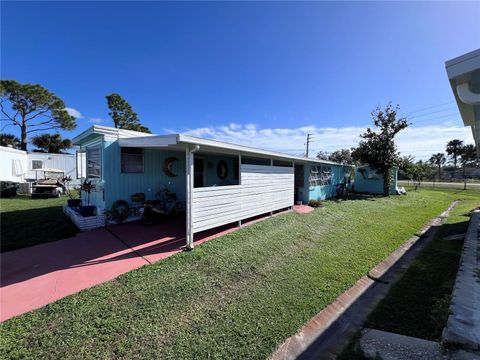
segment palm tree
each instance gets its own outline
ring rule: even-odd
[[[62,151],[71,148],[72,146],[71,140],[67,139],[63,139],[59,134],[44,134],[33,137],[30,142],[39,149],[45,152],[52,153],[62,153]]]
[[[470,144],[464,146],[462,146],[460,154],[460,161],[462,165],[463,169],[463,174],[465,177],[466,167],[468,165],[475,164],[475,163],[477,159],[476,149],[474,145]]]
[[[429,161],[433,164],[437,165],[438,167],[439,180],[441,177],[441,166],[446,163],[446,158],[444,153],[438,153],[432,155]]]
[[[0,145],[3,146],[9,146],[14,148],[17,149],[20,147],[20,140],[16,136],[12,134],[0,133]]]
[[[452,158],[454,165],[454,170],[456,170],[457,166],[457,161],[458,157],[462,151],[463,141],[458,139],[453,139],[447,143],[446,150],[447,154]]]

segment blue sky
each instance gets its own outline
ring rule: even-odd
[[[399,140],[400,151],[422,158],[443,149],[446,138],[458,137],[472,143],[471,135],[462,125],[445,72],[444,61],[480,47],[480,3],[326,2],[309,3],[269,2],[212,3],[114,2],[1,2],[1,77],[31,83],[40,83],[61,97],[69,107],[80,114],[77,130],[61,134],[71,137],[95,123],[111,125],[104,96],[116,91],[129,101],[143,123],[156,133],[181,132],[294,153],[302,152],[305,132],[315,133],[314,150],[331,151],[356,144],[357,136],[370,121],[370,110],[389,101],[400,104],[403,112],[411,115],[413,125]]]

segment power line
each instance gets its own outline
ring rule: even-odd
[[[415,113],[421,112],[425,110],[429,110],[430,109],[439,107],[450,104],[454,104],[456,102],[452,101],[448,101],[450,102],[447,102],[422,108],[408,112],[403,112],[398,116],[408,116]]]
[[[440,113],[447,111],[450,111],[456,109],[456,107],[451,107],[449,108],[448,108],[440,110],[427,113],[410,117],[409,119],[413,119],[421,117],[429,116],[433,114]],[[407,118],[408,120],[408,117]]]
[[[420,123],[422,123],[430,121],[436,121],[442,119],[449,118],[454,116],[458,116],[458,114],[456,113],[450,113],[452,114],[447,114],[430,118],[426,119],[422,119],[417,121],[413,121],[412,124],[414,125]]]

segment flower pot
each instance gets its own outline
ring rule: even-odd
[[[80,207],[81,203],[81,200],[79,199],[68,199],[67,202],[68,206],[72,208],[76,208]]]
[[[81,216],[85,217],[94,216],[96,212],[96,206],[90,205],[88,206],[82,206],[79,208],[79,212]]]

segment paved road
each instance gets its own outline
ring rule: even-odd
[[[434,187],[432,186],[441,187],[449,187],[463,189],[465,183],[461,182],[432,182],[428,181],[430,182],[422,182],[421,186],[424,187]],[[475,189],[480,190],[480,183],[476,182],[475,183],[471,182],[467,182],[467,189]],[[404,186],[408,185],[408,181],[403,180],[399,180],[398,183],[399,185]],[[413,185],[412,181],[409,185]]]

